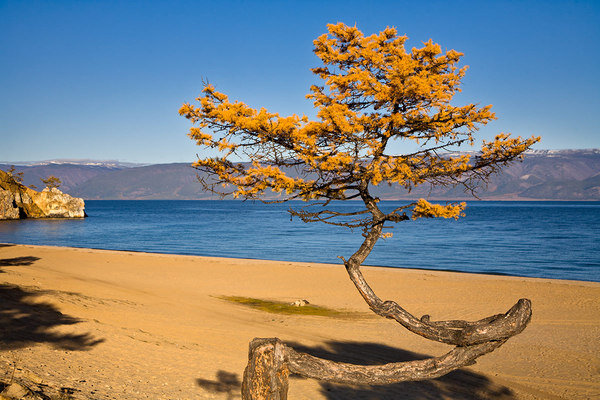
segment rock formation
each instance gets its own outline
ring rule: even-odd
[[[80,198],[75,198],[66,194],[55,188],[50,189],[46,187],[43,191],[39,192],[27,187],[18,182],[9,174],[0,170],[0,220],[27,218],[82,218],[86,216],[84,210],[84,200]]]
[[[19,209],[16,205],[15,197],[12,192],[8,190],[0,189],[0,219],[20,219],[20,214]]]

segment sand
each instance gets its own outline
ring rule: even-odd
[[[441,355],[451,348],[413,335],[395,322],[371,315],[340,265],[332,265],[169,255],[21,245],[0,245],[0,378],[6,378],[15,367],[18,374],[27,373],[46,384],[77,389],[80,396],[93,399],[237,399],[249,341],[255,337],[277,337],[311,353],[337,360],[358,363],[381,363]],[[508,310],[521,296],[532,299],[534,316],[528,328],[498,350],[479,359],[477,364],[435,380],[373,387],[350,387],[297,378],[290,380],[289,399],[600,399],[600,283],[595,283],[386,268],[365,267],[363,272],[381,298],[395,300],[415,315],[430,314],[433,319],[476,319]],[[310,303],[355,313],[350,318],[272,314],[223,300],[218,296],[240,296],[285,301],[308,299]]]

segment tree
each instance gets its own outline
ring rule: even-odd
[[[62,183],[60,179],[52,175],[51,175],[46,178],[39,178],[48,189],[59,188]]]
[[[474,362],[477,357],[492,351],[525,328],[531,318],[531,305],[529,299],[521,299],[507,312],[472,322],[459,320],[432,321],[427,314],[418,319],[395,302],[379,299],[359,269],[379,238],[392,236],[385,229],[398,222],[435,217],[458,218],[464,215],[465,203],[434,204],[422,198],[387,212],[382,211],[378,199],[371,194],[372,188],[380,184],[398,185],[409,190],[423,184],[438,186],[460,186],[473,195],[489,176],[518,158],[540,138],[524,139],[501,133],[490,141],[483,141],[477,154],[455,152],[463,146],[475,146],[475,131],[495,118],[490,105],[481,107],[474,104],[458,106],[451,102],[468,67],[457,67],[462,54],[453,50],[445,52],[430,40],[420,48],[405,49],[406,36],[400,36],[394,28],[366,37],[356,28],[340,24],[328,26],[328,32],[314,41],[314,51],[324,65],[311,70],[324,81],[322,86],[312,85],[307,98],[313,99],[317,120],[295,115],[285,117],[262,108],[258,110],[240,102],[233,102],[207,82],[196,105],[184,104],[179,112],[193,123],[189,135],[198,145],[218,150],[218,157],[198,159],[193,165],[205,175],[199,179],[205,187],[218,193],[246,199],[263,199],[272,192],[278,193],[278,202],[299,199],[307,201],[308,206],[288,211],[305,222],[318,222],[362,229],[364,240],[359,249],[348,258],[341,257],[350,278],[370,308],[378,315],[395,320],[409,330],[426,338],[456,346],[448,354],[431,359],[374,366],[361,366],[337,363],[298,353],[276,339],[255,339],[250,346],[250,359],[244,375],[243,398],[286,398],[288,372],[333,382],[357,384],[380,384],[433,378]],[[333,200],[362,199],[362,206],[351,212],[340,212],[330,207]],[[418,149],[408,154],[393,153],[394,142],[412,142]],[[236,159],[249,159],[250,163],[235,162]]]
[[[18,183],[22,183],[24,178],[24,174],[23,172],[19,172],[17,173],[14,165],[11,165],[8,171],[6,172]]]

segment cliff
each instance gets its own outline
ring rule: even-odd
[[[27,187],[18,182],[9,174],[0,170],[0,220],[27,218],[81,218],[85,217],[84,209],[85,205],[83,199],[70,196],[55,188],[50,189],[46,187],[43,191],[39,192]]]

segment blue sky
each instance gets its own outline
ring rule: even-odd
[[[198,96],[204,78],[235,99],[275,112],[313,115],[311,102],[303,98],[314,79],[309,69],[319,64],[312,51],[312,40],[326,32],[326,24],[340,22],[356,26],[368,35],[391,25],[410,38],[409,48],[431,38],[445,49],[454,49],[465,53],[462,64],[471,66],[462,85],[461,103],[493,104],[498,119],[480,131],[483,139],[502,131],[524,136],[540,135],[544,138],[537,148],[600,148],[600,133],[597,116],[600,105],[600,2],[596,1],[471,1],[252,1],[181,1],[0,1],[0,161],[26,161],[65,158],[83,158],[152,163],[193,161],[200,150],[186,135],[190,123],[176,113],[181,104]]]

